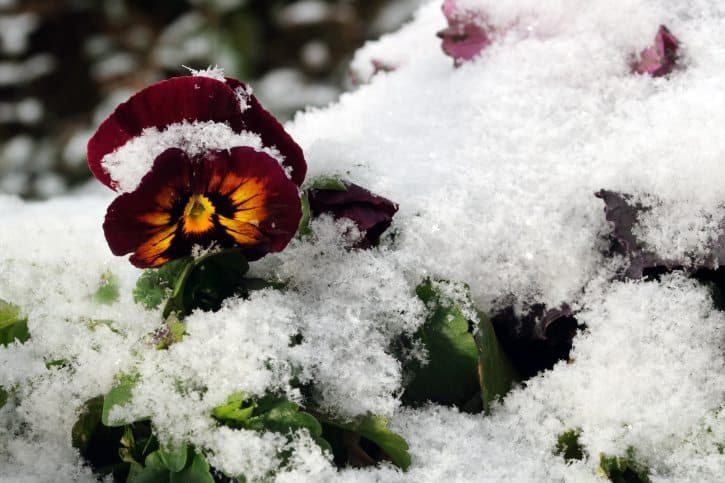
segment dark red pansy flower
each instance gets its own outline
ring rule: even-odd
[[[448,27],[438,32],[438,36],[442,39],[442,49],[449,56],[453,58],[456,66],[460,66],[463,62],[473,59],[484,49],[492,43],[494,29],[488,25],[484,17],[481,13],[464,9],[459,6],[456,0],[444,0],[442,9],[448,23]]]
[[[330,213],[335,219],[347,218],[353,221],[361,231],[365,233],[364,238],[356,245],[360,248],[365,248],[377,243],[382,233],[391,225],[393,217],[398,209],[398,205],[390,200],[374,194],[358,185],[343,181],[344,189],[311,189],[307,192],[312,216],[318,216],[324,213]]]
[[[223,124],[236,133],[248,132],[259,136],[263,145],[280,153],[282,164],[288,169],[291,179],[299,186],[304,179],[307,169],[302,151],[277,120],[261,106],[243,83],[231,78],[216,78],[195,75],[174,78],[156,83],[139,92],[123,103],[104,121],[88,143],[88,164],[94,175],[102,182],[113,189],[117,189],[119,183],[103,165],[104,158],[142,134],[148,127],[163,131],[172,125],[206,122]]]
[[[282,250],[296,233],[302,212],[297,185],[288,178],[278,161],[267,154],[248,147],[237,147],[227,150],[211,150],[194,159],[178,148],[168,149],[156,158],[152,167],[134,191],[120,195],[109,206],[103,228],[111,250],[116,255],[133,253],[129,260],[137,267],[146,268],[158,267],[171,260],[190,255],[194,246],[241,247],[246,257],[255,260],[267,253]]]
[[[638,59],[633,63],[632,68],[633,72],[640,74],[648,74],[653,77],[657,77],[667,75],[675,68],[678,56],[679,40],[663,25],[661,25],[656,35],[654,45],[641,51]]]

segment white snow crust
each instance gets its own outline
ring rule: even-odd
[[[0,438],[0,481],[94,481],[71,446],[70,429],[84,400],[109,391],[117,372],[136,370],[142,376],[128,414],[150,415],[163,438],[189,441],[203,449],[211,465],[256,479],[278,464],[275,448],[294,448],[291,466],[276,476],[278,481],[424,482],[457,481],[602,481],[596,470],[600,453],[620,455],[631,445],[655,482],[717,482],[725,470],[725,354],[725,313],[715,309],[707,287],[676,272],[653,282],[613,281],[625,261],[605,256],[610,230],[595,192],[603,188],[659,200],[638,228],[638,235],[662,257],[702,252],[718,236],[725,197],[725,138],[719,134],[725,122],[725,53],[721,39],[725,21],[725,4],[714,0],[516,1],[460,0],[485,14],[505,32],[477,59],[458,68],[441,51],[435,32],[446,25],[437,0],[423,7],[405,29],[363,49],[356,59],[375,58],[384,42],[401,62],[394,72],[377,75],[333,106],[300,114],[287,128],[304,149],[312,176],[337,174],[399,203],[393,240],[374,250],[351,251],[344,249],[352,225],[323,217],[313,223],[313,241],[293,241],[286,250],[253,263],[252,275],[285,280],[286,291],[261,291],[248,300],[229,300],[218,313],[194,313],[186,319],[188,337],[162,352],[146,342],[160,323],[160,311],[147,312],[133,303],[130,292],[140,272],[110,253],[100,230],[108,196],[88,195],[36,204],[0,196],[0,298],[18,304],[28,316],[31,340],[0,349],[0,387],[17,386],[19,400],[0,409],[0,430],[18,433],[14,439]],[[570,304],[588,329],[575,337],[571,364],[563,362],[514,389],[487,417],[436,406],[413,409],[400,407],[400,365],[385,349],[392,337],[417,330],[425,312],[413,289],[428,276],[467,284],[478,308],[488,313],[506,304]],[[298,401],[301,396],[285,382],[301,368],[301,380],[313,380],[323,407],[349,417],[370,411],[390,417],[391,427],[409,441],[413,462],[407,474],[391,466],[335,471],[303,431],[289,443],[281,437],[214,427],[209,411],[236,390],[256,395],[273,388]],[[651,44],[659,24],[665,24],[683,42],[682,66],[667,78],[631,75],[630,57]],[[558,434],[578,426],[589,459],[569,464],[553,452]],[[108,270],[120,278],[121,300],[110,307],[93,304],[92,295]],[[122,156],[147,158],[165,133],[154,133]],[[196,126],[213,129],[221,149],[234,142],[257,143],[253,135],[232,142],[220,126]],[[128,174],[124,190],[132,189],[144,173]],[[112,319],[115,332],[102,324],[90,329],[89,320]],[[44,362],[61,358],[71,363],[48,369]],[[301,332],[303,343],[289,347],[289,338]],[[179,381],[189,389],[183,398],[177,390]]]

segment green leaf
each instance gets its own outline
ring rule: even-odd
[[[429,279],[416,288],[416,294],[425,302],[429,309],[429,317],[413,337],[424,344],[429,359],[424,365],[416,361],[408,363],[405,367],[406,378],[405,391],[403,399],[407,404],[431,401],[441,404],[462,406],[478,393],[477,364],[478,353],[473,335],[469,332],[469,321],[464,315],[459,305],[440,295]]]
[[[120,295],[119,280],[112,272],[108,271],[101,275],[100,287],[99,287],[94,295],[94,301],[99,304],[110,305],[114,303],[118,300]]]
[[[158,483],[168,481],[170,481],[170,472],[166,469],[146,466],[132,476],[130,472],[126,483]]]
[[[144,468],[142,465],[134,461],[129,461],[129,471],[127,476],[126,483],[133,483],[138,481],[138,476],[143,472]]]
[[[196,453],[193,458],[190,465],[185,468],[180,472],[171,474],[169,480],[170,483],[214,483],[214,479],[210,471],[210,468],[204,457],[200,454]]]
[[[123,457],[119,444],[127,430],[126,428],[110,427],[103,425],[101,419],[103,404],[103,396],[98,396],[85,402],[77,419],[71,430],[71,440],[73,445],[97,474],[103,475],[122,471],[127,464]]]
[[[254,411],[255,406],[251,399],[247,398],[241,393],[233,393],[228,399],[226,404],[215,407],[212,412],[214,418],[221,421],[232,421],[240,423],[249,419]]]
[[[321,176],[311,180],[307,185],[307,189],[313,189],[333,191],[347,191],[347,187],[343,181],[336,177],[330,176]]]
[[[517,381],[520,380],[516,371],[508,358],[505,354],[497,338],[491,321],[484,314],[479,313],[479,320],[478,329],[475,335],[475,340],[478,351],[478,376],[484,410],[488,413],[493,402],[506,395]]]
[[[632,447],[628,447],[625,456],[610,456],[603,453],[600,454],[600,469],[602,473],[614,483],[650,483],[649,473],[649,469],[645,466],[637,461],[636,456],[636,450]]]
[[[330,419],[323,419],[324,423],[349,432],[357,434],[371,441],[381,448],[394,464],[406,471],[410,467],[411,461],[408,444],[403,438],[389,429],[387,420],[383,417],[375,415],[368,415],[351,422],[340,422]]]
[[[173,472],[179,472],[186,466],[187,462],[188,447],[185,443],[175,447],[164,449],[160,449],[156,451],[164,467]]]
[[[93,320],[88,320],[86,324],[89,329],[95,330],[99,327],[104,326],[108,328],[112,332],[119,334],[122,332],[115,328],[113,320],[103,319],[91,319]]]
[[[306,192],[303,192],[300,197],[302,210],[302,215],[298,226],[297,235],[298,238],[301,238],[310,234],[311,232],[310,225],[309,227],[311,216],[311,210],[309,202],[309,198]]]
[[[184,316],[197,308],[207,311],[217,311],[225,299],[234,295],[242,284],[249,267],[247,260],[239,249],[228,249],[219,252],[207,255],[196,260],[185,278],[180,276],[169,303],[174,305],[171,309],[168,304],[164,311],[165,316],[174,311],[180,311]]]
[[[135,302],[143,305],[149,310],[157,308],[163,301],[169,297],[175,282],[184,269],[192,262],[192,258],[181,258],[167,263],[158,269],[153,269],[145,270],[139,278],[133,291],[133,297]]]
[[[0,345],[6,346],[15,341],[23,342],[27,341],[30,337],[27,325],[27,319],[20,316],[20,307],[0,299]]]
[[[9,398],[9,394],[1,385],[0,387],[0,409],[5,406]]]
[[[554,453],[562,456],[568,462],[576,460],[582,460],[586,457],[586,452],[579,440],[581,433],[580,427],[575,429],[571,429],[559,435]]]
[[[258,401],[255,408],[253,416],[244,422],[244,428],[260,431],[272,431],[286,434],[292,431],[304,428],[308,430],[313,437],[319,437],[322,433],[322,427],[315,417],[307,413],[300,411],[300,407],[296,403],[280,398],[273,396],[265,396]]]
[[[311,414],[301,411],[299,406],[295,403],[276,396],[266,396],[259,399],[247,397],[240,393],[234,393],[228,399],[226,403],[213,409],[212,413],[213,417],[223,424],[235,428],[252,430],[261,432],[268,431],[276,432],[288,435],[300,429],[307,429],[311,436],[322,450],[332,452],[331,446],[322,436],[322,424]]]
[[[102,412],[102,421],[104,425],[114,427],[122,426],[130,423],[134,421],[116,420],[109,420],[109,415],[113,408],[117,406],[123,407],[132,401],[132,391],[138,380],[137,376],[123,376],[116,386],[114,386],[104,398]]]
[[[86,450],[92,437],[101,421],[101,416],[103,405],[103,396],[98,396],[87,401],[78,419],[74,425],[71,432],[72,440],[72,445],[76,448],[83,454]]]

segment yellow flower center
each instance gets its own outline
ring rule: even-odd
[[[214,206],[210,200],[204,195],[195,194],[191,196],[184,209],[183,216],[183,231],[187,234],[201,234],[210,230],[214,227],[214,223],[212,217],[216,211]]]

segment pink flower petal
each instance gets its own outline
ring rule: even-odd
[[[483,50],[492,43],[493,28],[489,26],[481,13],[462,9],[457,4],[455,0],[445,0],[442,6],[443,13],[448,22],[448,27],[437,34],[442,40],[442,48],[445,53],[453,58],[456,66],[474,58]]]
[[[663,24],[659,28],[655,38],[654,46],[643,49],[640,54],[639,59],[632,65],[632,69],[635,73],[642,74],[648,74],[655,78],[669,74],[676,67],[679,45],[679,41]]]

